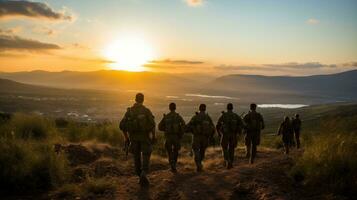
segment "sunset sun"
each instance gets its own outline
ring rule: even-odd
[[[107,46],[103,52],[105,57],[112,62],[109,67],[116,70],[137,71],[144,71],[145,68],[143,66],[144,64],[153,59],[153,54],[151,46],[142,38],[130,37],[125,37],[114,41]]]

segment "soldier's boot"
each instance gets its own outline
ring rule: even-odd
[[[171,170],[174,174],[175,173],[177,172],[176,166],[176,162],[172,161],[170,162]]]
[[[249,161],[250,164],[253,164],[256,156],[257,149],[256,145],[253,144],[252,149],[252,151]]]
[[[287,145],[289,144],[285,145],[285,152],[283,153],[288,154],[289,154],[289,145]]]
[[[232,161],[228,161],[227,168],[228,169],[234,168],[233,167],[233,162]]]
[[[246,157],[247,159],[250,158],[251,145],[250,147],[250,145],[246,145]]]
[[[203,167],[201,162],[197,162],[196,165],[196,171],[198,172],[202,172],[203,171]]]
[[[139,181],[140,185],[146,187],[144,186],[149,186],[149,184],[150,184],[148,179],[147,178],[145,170],[144,172],[143,170],[140,176],[140,180]]]

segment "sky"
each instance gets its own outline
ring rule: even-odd
[[[357,1],[353,0],[120,0],[90,1],[84,0],[8,1],[0,0],[0,70],[5,72],[38,70],[57,71],[67,70],[76,71],[90,71],[106,69],[114,69],[134,71],[149,71],[175,73],[242,74],[287,75],[305,75],[333,73],[357,68]]]

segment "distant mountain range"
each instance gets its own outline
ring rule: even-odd
[[[156,94],[166,95],[192,93],[212,95],[221,95],[233,97],[243,102],[249,102],[251,101],[269,103],[306,103],[310,104],[335,102],[344,101],[357,101],[357,70],[349,71],[341,73],[328,75],[300,76],[302,77],[278,76],[242,75],[229,75],[216,78],[206,79],[197,79],[193,76],[176,75],[163,73],[111,71],[101,70],[103,71],[83,72],[64,71],[60,72],[34,71],[28,72],[0,73],[0,78],[10,80],[0,80],[0,92],[13,90],[33,91],[28,84],[61,88],[108,90],[127,91],[131,90],[148,92],[152,94]],[[52,90],[44,87],[39,87],[35,90]]]

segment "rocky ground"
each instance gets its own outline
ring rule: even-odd
[[[150,186],[143,188],[138,183],[138,179],[133,172],[131,156],[126,160],[122,150],[111,147],[107,145],[80,144],[72,144],[59,147],[61,152],[67,152],[73,170],[72,177],[74,183],[74,187],[80,187],[86,178],[93,177],[94,182],[99,178],[106,177],[113,181],[115,187],[106,192],[106,187],[100,193],[87,196],[72,194],[67,194],[62,191],[54,191],[43,198],[58,199],[155,199],[161,200],[174,199],[181,199],[185,200],[198,199],[208,200],[213,199],[260,199],[265,200],[272,199],[325,199],[326,197],[317,196],[312,193],[305,190],[302,185],[289,176],[289,172],[294,163],[294,157],[301,155],[302,151],[293,150],[290,156],[284,155],[281,151],[265,148],[258,148],[258,156],[254,164],[249,164],[247,159],[244,156],[244,148],[237,148],[237,154],[233,169],[227,170],[223,165],[220,147],[209,148],[204,166],[204,171],[200,173],[195,173],[195,166],[192,158],[187,150],[182,150],[178,165],[178,173],[172,173],[169,169],[166,158],[152,155],[151,172],[148,177],[150,181]]]

